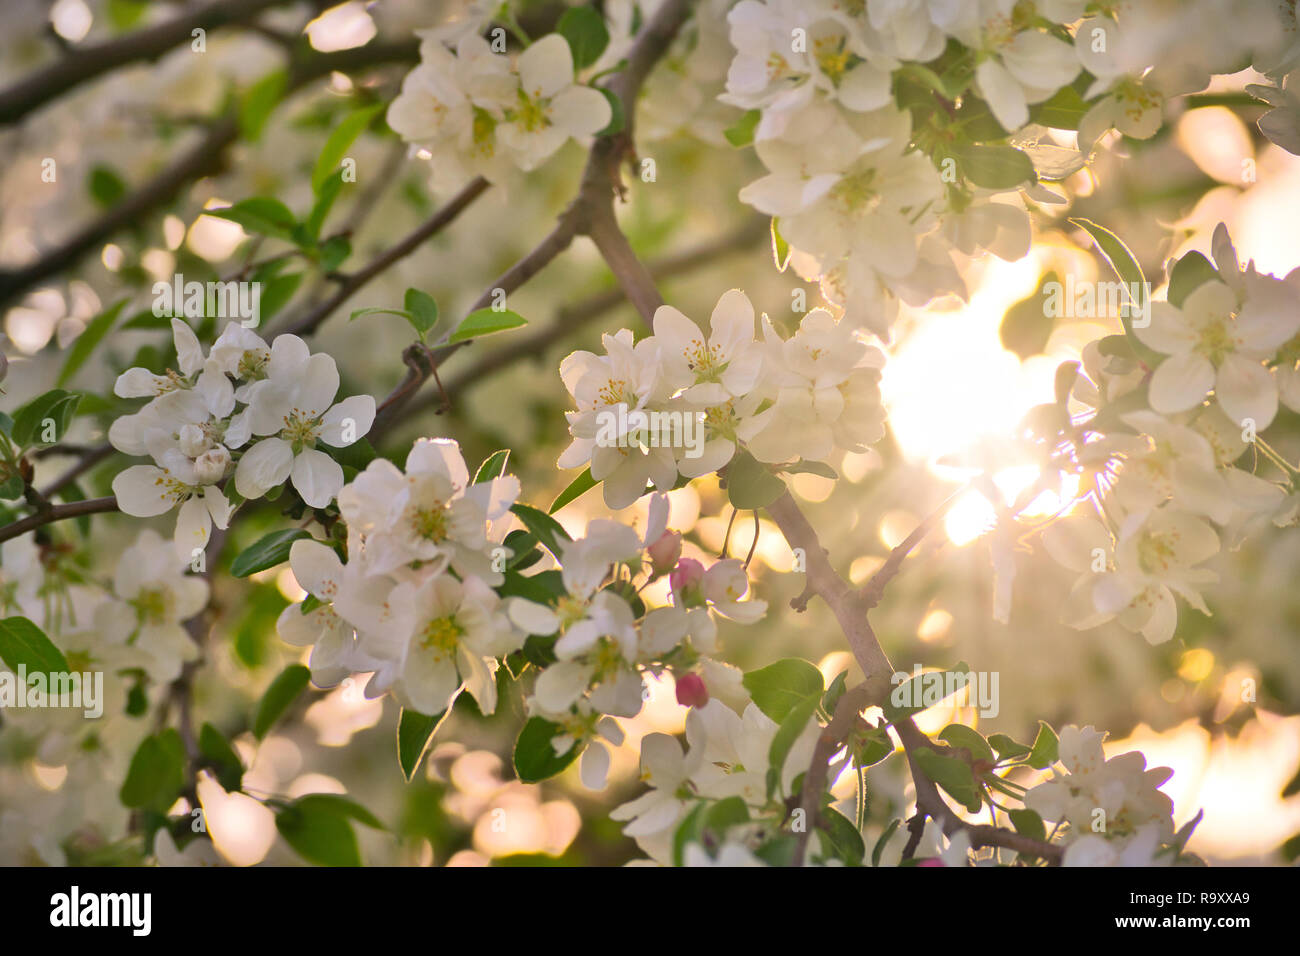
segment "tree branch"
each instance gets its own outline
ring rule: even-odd
[[[597,293],[586,299],[560,309],[551,325],[507,337],[506,344],[483,354],[473,363],[444,378],[448,393],[454,395],[521,359],[539,356],[567,334],[576,331],[627,300],[621,286]],[[646,264],[649,275],[657,282],[690,272],[755,245],[768,234],[768,222],[756,217],[740,229],[682,252],[672,254]],[[421,400],[420,408],[432,403]]]
[[[311,333],[340,306],[366,285],[397,262],[409,255],[452,222],[481,195],[488,189],[490,184],[482,177],[475,177],[446,204],[424,223],[357,272],[349,276],[335,293],[301,317],[278,331],[302,335]]]
[[[80,476],[117,452],[110,444],[106,444],[85,449],[79,453],[79,461],[40,491],[46,497],[52,496],[76,480]]]
[[[121,230],[138,223],[152,211],[172,201],[187,183],[219,172],[225,168],[227,151],[239,137],[239,124],[235,115],[228,115],[215,121],[200,140],[154,179],[126,197],[95,221],[29,265],[9,270],[0,270],[0,307],[40,282],[72,266],[83,256]],[[312,54],[297,61],[292,67],[285,96],[316,78],[336,70],[345,72],[389,62],[409,61],[419,56],[416,43],[375,44],[331,54]]]
[[[0,542],[12,539],[41,526],[69,518],[73,518],[91,514],[116,511],[118,508],[115,496],[108,496],[99,498],[53,505],[23,519],[0,528]]]
[[[963,488],[949,497],[923,520],[900,544],[893,548],[883,564],[872,576],[861,589],[861,598],[867,608],[874,608],[879,602],[887,585],[899,571],[904,560],[927,535],[936,528],[948,511],[967,489]]]
[[[191,42],[194,29],[208,30],[234,23],[244,22],[267,9],[285,4],[288,0],[215,0],[178,18],[97,44],[77,46],[48,66],[35,72],[0,92],[0,125],[12,124],[39,107],[81,84],[125,65],[156,59],[175,47]]]

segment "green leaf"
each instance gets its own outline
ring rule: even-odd
[[[1056,283],[1059,291],[1060,279],[1056,272],[1050,271],[1042,276],[1035,291],[1025,298],[1011,305],[1004,314],[999,329],[999,338],[1004,348],[1023,359],[1043,353],[1054,329],[1055,319],[1047,314],[1046,299],[1049,284]]]
[[[82,397],[76,393],[57,388],[42,394],[26,404],[15,413],[12,438],[16,445],[22,448],[43,446],[57,443],[65,436]],[[49,423],[53,424],[51,441],[45,438]]]
[[[231,567],[231,575],[241,578],[275,566],[287,560],[293,543],[298,540],[311,538],[310,533],[302,528],[280,530],[269,533],[241,552],[233,561]]]
[[[1065,86],[1047,100],[1031,108],[1031,122],[1058,129],[1069,130],[1078,130],[1080,121],[1089,109],[1089,105],[1073,86]],[[1089,144],[1080,144],[1081,148]]]
[[[316,199],[304,225],[309,236],[313,239],[317,239],[332,207],[343,188],[342,171],[340,170],[327,178],[316,192]]]
[[[1205,256],[1198,252],[1192,251],[1186,254],[1175,263],[1170,273],[1167,298],[1170,304],[1180,308],[1188,296],[1203,284],[1219,278],[1218,272]]]
[[[436,731],[445,719],[450,709],[432,717],[403,707],[399,720],[397,736],[399,762],[405,781],[409,783],[413,778],[421,762]]]
[[[845,694],[848,671],[844,670],[837,674],[828,687],[821,700],[821,707],[825,714],[833,715],[840,699]]]
[[[572,540],[559,522],[548,514],[525,504],[515,504],[511,510],[532,534],[556,557],[560,556],[560,543]]]
[[[993,734],[987,739],[1001,759],[1017,758],[1031,753],[1031,747],[1016,742],[1006,734]]]
[[[333,236],[320,245],[318,263],[321,270],[327,273],[335,271],[351,254],[352,250],[351,242],[344,236]]]
[[[888,733],[887,724],[882,723],[877,727],[856,734],[854,740],[854,762],[857,767],[869,767],[884,760],[894,752],[895,746]]]
[[[724,136],[733,147],[740,148],[748,146],[753,143],[756,128],[761,118],[761,111],[757,109],[752,109],[747,111],[730,127],[724,130]]]
[[[575,743],[564,755],[557,755],[551,742],[553,738],[564,733],[563,727],[539,717],[531,717],[518,734],[513,754],[513,762],[518,778],[524,783],[536,783],[559,774],[575,761],[583,748],[580,743]]]
[[[92,168],[87,180],[87,189],[94,200],[102,206],[110,207],[118,203],[127,192],[127,186],[118,174],[109,166],[101,164]]]
[[[963,748],[970,752],[972,758],[979,761],[994,762],[993,752],[985,738],[974,729],[962,724],[953,723],[946,726],[938,736],[942,740],[955,748]]]
[[[386,830],[387,828],[373,813],[359,803],[339,794],[329,793],[313,793],[301,798],[293,804],[299,808],[308,807],[350,818],[372,829]]]
[[[119,791],[119,799],[124,806],[135,809],[147,808],[164,812],[174,802],[185,782],[184,775],[185,757],[183,744],[177,730],[168,728],[158,734],[147,737],[141,742],[131,760],[126,777]]]
[[[379,112],[383,108],[383,104],[374,104],[354,111],[348,114],[331,133],[321,150],[314,167],[312,177],[313,192],[320,194],[325,187],[328,180],[338,171],[348,149]]]
[[[151,308],[142,310],[136,313],[121,326],[122,331],[139,329],[150,330],[170,329],[171,315],[155,316]]]
[[[355,834],[349,822],[349,817],[331,803],[312,799],[321,795],[315,793],[283,808],[276,816],[277,830],[290,846],[307,861],[321,866],[361,866],[362,862]]]
[[[80,335],[72,343],[62,369],[55,384],[61,386],[68,382],[86,361],[111,328],[128,300],[122,299],[102,312],[90,321]]]
[[[776,501],[786,490],[785,484],[766,466],[759,462],[747,451],[738,451],[727,467],[726,473],[727,491],[730,502],[737,510],[754,510],[764,508]]]
[[[1012,189],[1027,182],[1033,182],[1036,178],[1032,161],[1025,152],[1010,146],[989,146],[969,144],[956,146],[953,151],[958,163],[959,172],[972,183],[981,187],[998,190]]]
[[[273,681],[261,699],[253,725],[254,734],[260,740],[280,718],[309,683],[311,674],[308,668],[299,664],[293,664],[283,670]]]
[[[782,721],[769,746],[769,769],[775,772],[776,781],[780,781],[784,775],[784,765],[791,749],[813,717],[820,702],[820,689],[817,694],[804,698],[794,705]]]
[[[516,571],[509,570],[505,572],[503,584],[496,589],[498,594],[503,597],[518,596],[542,604],[553,605],[558,598],[567,592],[560,571],[556,570],[547,571],[525,577]]]
[[[832,808],[827,807],[821,810],[819,817],[820,823],[833,849],[835,856],[852,866],[860,866],[865,855],[865,845],[861,835],[852,821]]]
[[[258,301],[259,321],[264,322],[273,316],[290,301],[297,290],[303,278],[303,273],[294,273],[274,277],[263,283]]]
[[[788,266],[792,248],[782,235],[779,229],[779,221],[778,217],[773,217],[770,226],[773,253],[775,265],[779,272],[785,272]]]
[[[513,311],[508,310],[496,311],[489,307],[475,311],[465,317],[449,337],[448,344],[454,344],[458,342],[476,338],[527,325],[527,321]]]
[[[1059,752],[1059,739],[1051,727],[1046,722],[1039,720],[1040,729],[1027,760],[1028,764],[1035,769],[1046,769],[1057,761]]]
[[[749,822],[750,818],[749,809],[743,798],[738,796],[734,796],[723,799],[708,807],[702,818],[704,830],[722,836],[732,827]]]
[[[821,672],[811,663],[803,659],[785,658],[759,669],[745,673],[742,682],[761,711],[780,725],[794,708],[808,698],[818,699],[824,690]]]
[[[1070,218],[1070,222],[1085,230],[1093,239],[1100,254],[1120,279],[1130,309],[1120,308],[1120,316],[1124,329],[1137,356],[1148,364],[1156,364],[1161,357],[1138,339],[1132,327],[1132,310],[1149,317],[1150,304],[1145,276],[1135,256],[1127,246],[1116,234],[1094,222],[1081,218]],[[1132,288],[1138,289],[1137,300],[1133,295]]]
[[[237,202],[230,207],[206,210],[204,214],[235,222],[249,232],[294,242],[293,228],[298,224],[291,211],[279,200],[268,197],[255,197]]]
[[[405,319],[414,326],[415,321],[412,315],[405,310],[380,307],[370,307],[361,309],[355,310],[350,314],[349,322],[368,315],[383,314],[399,316]]]
[[[1008,814],[1016,831],[1022,835],[1037,840],[1043,841],[1047,840],[1045,825],[1039,814],[1032,810],[1026,808],[1009,810]]]
[[[610,122],[595,135],[599,137],[611,136],[620,132],[624,129],[626,122],[622,100],[616,93],[604,87],[599,87],[598,90],[603,94],[610,106],[611,114]]]
[[[603,16],[591,7],[570,7],[560,18],[555,30],[566,39],[572,53],[575,70],[581,70],[595,63],[608,45],[610,37]]]
[[[705,801],[698,802],[677,827],[673,834],[672,861],[674,866],[679,867],[683,865],[685,848],[688,844],[701,842],[705,818],[708,805]]]
[[[473,484],[477,484],[490,481],[505,474],[510,453],[510,449],[500,449],[489,456],[478,468],[473,479]]]
[[[902,821],[898,818],[894,818],[881,834],[873,848],[872,852],[871,863],[872,867],[878,867],[884,850],[889,840],[897,830]]]
[[[1204,808],[1198,810],[1197,814],[1177,831],[1174,837],[1173,844],[1176,856],[1181,855],[1194,832],[1204,816]]]
[[[800,459],[793,463],[782,467],[781,471],[788,474],[797,474],[804,473],[817,475],[832,480],[838,480],[838,475],[834,469],[824,462]]]
[[[210,723],[202,724],[198,741],[199,751],[215,771],[218,780],[224,790],[231,792],[239,790],[242,782],[243,768],[241,760],[231,746],[225,736]]]
[[[118,31],[124,31],[136,25],[150,8],[150,0],[107,0],[106,13],[110,24]]]
[[[917,747],[912,753],[919,767],[928,777],[960,803],[971,813],[978,812],[982,804],[981,791],[975,780],[970,766],[958,758],[942,755],[927,747]]]
[[[260,137],[263,128],[270,114],[279,102],[287,86],[287,72],[281,69],[268,74],[248,88],[241,101],[238,117],[242,138],[250,142],[256,142]]]
[[[948,696],[947,689],[955,684],[958,691],[965,686],[969,673],[969,666],[964,662],[960,662],[949,670],[937,672],[926,672],[912,676],[894,688],[882,708],[890,721],[897,721],[923,711]],[[941,696],[938,700],[925,701],[933,696],[932,690],[942,683]]]
[[[363,470],[377,457],[377,453],[368,438],[362,437],[351,444],[340,448],[326,446],[322,449],[332,458],[346,469],[351,468],[357,471]]]
[[[439,314],[437,303],[432,296],[416,288],[407,288],[404,299],[404,307],[408,315],[409,320],[423,341],[429,332],[437,325]]]
[[[598,484],[592,476],[589,466],[561,492],[548,509],[548,513],[553,515],[562,508],[596,486]]]
[[[28,674],[57,672],[66,673],[69,669],[65,656],[35,623],[22,616],[13,616],[0,620],[0,659],[16,674],[20,666],[24,666]]]

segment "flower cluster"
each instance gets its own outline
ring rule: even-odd
[[[1147,769],[1141,752],[1129,752],[1106,760],[1102,747],[1105,734],[1088,727],[1067,726],[1060,731],[1059,758],[1067,773],[1053,768],[1053,778],[1030,789],[1024,796],[1025,805],[1046,820],[1060,825],[1067,848],[1063,863],[1068,866],[1152,866],[1171,862],[1173,854],[1166,848],[1173,840],[1172,801],[1158,789],[1173,773],[1168,767]]]
[[[623,830],[655,861],[666,864],[671,861],[674,833],[693,808],[705,801],[739,800],[746,809],[744,822],[728,830],[728,850],[719,851],[719,864],[749,859],[748,865],[764,865],[750,854],[752,849],[781,829],[788,815],[785,799],[797,793],[793,782],[807,769],[820,728],[816,719],[809,719],[785,754],[783,766],[772,766],[770,755],[779,726],[752,702],[742,698],[733,702],[736,709],[716,699],[688,714],[685,750],[676,737],[655,733],[641,740],[641,777],[650,790],[610,812],[613,819],[628,821]],[[686,865],[707,865],[707,856],[697,843]],[[780,779],[769,780],[770,770]]]
[[[497,182],[513,170],[531,171],[551,157],[568,139],[587,137],[610,125],[612,109],[602,92],[576,82],[574,60],[567,40],[559,34],[548,34],[514,57],[473,32],[461,34],[449,50],[444,31],[424,31],[420,49],[421,63],[407,75],[387,114],[388,123],[401,137],[430,158],[437,178],[455,184],[477,174]]]
[[[524,635],[511,624],[492,585],[501,583],[506,549],[500,545],[506,529],[502,520],[520,492],[517,479],[510,475],[472,484],[457,445],[452,441],[420,439],[407,456],[404,471],[384,459],[376,459],[339,493],[339,510],[348,528],[346,562],[331,545],[315,540],[297,540],[290,550],[290,566],[299,584],[309,593],[308,602],[287,607],[277,623],[280,636],[291,645],[312,646],[310,662],[313,679],[319,686],[334,686],[352,672],[372,673],[366,693],[373,698],[389,691],[403,706],[427,715],[442,714],[462,688],[469,690],[485,714],[494,711],[496,702],[495,660],[519,648]]]
[[[1190,42],[1177,17],[1163,3],[1122,5],[1084,18],[1091,6],[1082,0],[989,0],[960,4],[925,0],[851,5],[825,0],[742,0],[728,14],[734,53],[722,101],[756,113],[752,140],[768,174],[740,191],[741,200],[776,218],[776,229],[793,250],[788,261],[804,279],[819,281],[826,300],[844,309],[846,319],[887,339],[900,302],[921,306],[939,295],[966,293],[952,258],[985,250],[1010,261],[1024,256],[1032,237],[1023,199],[1056,204],[1063,199],[1037,181],[1061,179],[1083,166],[1096,141],[1112,127],[1131,137],[1150,138],[1162,124],[1166,99],[1206,88],[1214,72],[1234,72],[1243,56],[1265,57],[1277,44],[1277,16],[1295,16],[1269,2],[1198,1],[1198,29],[1229,19],[1243,29]],[[1077,148],[1061,147],[1047,134],[1061,125],[1077,131]],[[1282,104],[1281,89],[1257,94]]]
[[[1203,565],[1219,551],[1224,537],[1233,549],[1257,526],[1294,523],[1296,469],[1271,447],[1265,434],[1281,406],[1300,410],[1296,344],[1300,328],[1300,270],[1282,280],[1241,265],[1225,228],[1220,224],[1213,237],[1214,265],[1194,252],[1182,261],[1200,264],[1199,280],[1174,289],[1177,302],[1150,302],[1144,322],[1133,321],[1133,334],[1111,336],[1087,346],[1072,386],[1071,425],[1046,439],[1053,444],[1051,467],[1082,478],[1081,494],[1094,504],[1051,524],[1043,534],[1044,547],[1059,563],[1080,575],[1064,610],[1065,621],[1085,629],[1112,620],[1158,644],[1173,637],[1177,619],[1176,594],[1203,613],[1210,613],[1199,591],[1218,576]],[[1240,464],[1252,451],[1277,468],[1277,476],[1266,477]]]
[[[758,461],[773,464],[826,460],[836,451],[861,451],[884,435],[884,412],[878,387],[884,355],[824,309],[808,311],[791,337],[783,338],[767,315],[762,318],[762,339],[756,339],[754,306],[740,290],[724,293],[712,313],[708,334],[673,306],[662,306],[654,316],[654,334],[635,343],[629,329],[604,337],[605,356],[579,350],[562,361],[561,376],[577,408],[567,415],[573,441],[559,459],[559,468],[589,466],[610,508],[625,508],[645,493],[648,481],[664,492],[673,487],[679,474],[688,478],[704,476],[726,466],[743,445]]]
[[[139,412],[116,419],[109,431],[111,445],[129,455],[152,457],[154,464],[131,466],[116,476],[112,485],[122,512],[141,517],[161,515],[180,505],[174,541],[184,563],[207,544],[213,525],[225,529],[234,507],[227,480],[233,475],[234,489],[243,500],[261,497],[289,481],[309,508],[328,506],[344,485],[342,466],[316,444],[343,449],[368,433],[375,415],[375,399],[365,394],[334,403],[340,380],[334,358],[324,353],[313,354],[297,335],[279,335],[271,345],[237,322],[227,326],[205,356],[196,334],[181,318],[171,322],[179,369],[157,374],[138,367],[123,372],[113,387],[118,397],[151,399]]]
[[[496,671],[504,660],[518,674],[531,664],[539,670],[527,703],[529,713],[553,726],[551,744],[559,757],[584,750],[581,775],[591,788],[603,787],[610,756],[601,740],[621,744],[622,732],[611,716],[634,717],[644,705],[643,671],[670,668],[695,680],[700,704],[709,698],[705,678],[717,689],[737,683],[734,670],[699,657],[716,649],[716,615],[747,624],[763,616],[765,603],[745,598],[749,582],[738,560],[722,560],[706,570],[696,561],[680,558],[681,537],[667,529],[667,497],[654,497],[645,534],[614,521],[593,521],[581,540],[550,539],[560,570],[523,577],[515,569],[527,555],[504,545],[519,489],[518,479],[505,474],[473,483],[455,442],[421,439],[412,448],[403,471],[384,459],[375,460],[339,493],[339,511],[347,526],[346,560],[327,542],[302,539],[291,545],[289,566],[309,597],[280,614],[278,632],[287,643],[309,647],[313,682],[331,687],[353,672],[370,673],[367,696],[391,693],[403,706],[428,716],[445,712],[462,689],[469,691],[484,714],[496,710]],[[648,581],[670,574],[672,604],[647,610],[631,581],[641,573]]]

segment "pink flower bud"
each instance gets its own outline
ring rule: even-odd
[[[682,552],[682,537],[680,533],[675,531],[666,531],[657,540],[648,546],[647,550],[656,577],[671,571],[677,564]]]
[[[696,559],[684,558],[679,560],[670,575],[670,586],[675,595],[687,589],[696,587],[704,579],[704,566]]]
[[[701,708],[709,702],[709,694],[704,681],[697,673],[687,673],[676,679],[676,700],[683,706]]]
[[[940,858],[927,858],[919,861],[916,865],[919,867],[946,867],[946,864]]]

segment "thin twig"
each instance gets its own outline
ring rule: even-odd
[[[472,180],[432,216],[400,241],[375,258],[362,269],[348,277],[334,294],[293,322],[275,331],[304,335],[312,332],[337,309],[357,292],[400,260],[405,258],[451,223],[489,187],[488,181],[481,176]]]
[[[53,505],[46,509],[7,525],[0,527],[0,542],[9,540],[41,526],[62,520],[92,514],[110,512],[119,510],[115,496],[108,496],[99,498]]]

